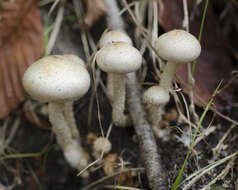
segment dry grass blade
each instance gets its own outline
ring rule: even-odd
[[[210,171],[216,167],[222,164],[230,159],[235,158],[233,157],[237,157],[238,151],[224,158],[213,163],[208,166],[207,166],[196,172],[188,177],[187,177],[186,181],[189,180],[190,180],[188,184],[183,188],[183,190],[187,190],[194,184],[203,176]],[[223,172],[222,173],[223,175]]]
[[[86,190],[93,189],[91,188],[101,183],[103,183],[103,182],[112,178],[123,173],[130,172],[130,171],[139,172],[144,172],[145,169],[143,168],[130,168],[132,169],[127,169],[117,172],[116,172],[113,174],[109,176],[107,176],[95,181],[87,186],[81,189],[84,190]]]
[[[104,188],[109,189],[117,189],[122,190],[120,189],[129,190],[142,190],[142,189],[131,187],[122,186],[118,185],[105,185]]]

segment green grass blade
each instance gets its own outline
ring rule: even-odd
[[[204,8],[201,22],[200,29],[198,37],[199,42],[201,42],[202,35],[204,27],[206,15],[209,2],[209,0],[206,0],[205,6]],[[197,61],[195,60],[192,65],[192,77],[194,77],[195,69],[196,69],[196,65]]]
[[[5,155],[0,157],[0,162],[4,160],[11,159],[24,158],[39,157],[45,154],[46,153],[47,153],[56,145],[52,145],[45,147],[41,152],[35,153],[23,153],[15,154]]]
[[[171,190],[174,190],[178,188],[181,178],[182,175],[188,159],[190,155],[196,138],[200,127],[204,119],[206,114],[210,107],[212,103],[214,98],[218,92],[218,90],[219,90],[222,83],[222,80],[218,85],[208,103],[198,123],[195,131],[193,135],[192,141],[189,147],[189,149],[187,153],[186,157],[182,166],[180,170],[179,174],[176,179],[172,186]]]

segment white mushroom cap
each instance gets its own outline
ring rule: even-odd
[[[157,49],[160,56],[164,59],[171,62],[178,63],[186,63],[190,62],[194,60],[199,56],[201,51],[201,47],[199,41],[191,34],[183,30],[173,30],[171,31],[166,33],[162,35],[157,39],[156,44],[156,49]]]
[[[82,64],[80,65],[86,68],[86,64],[85,63],[82,59],[75,55],[71,54],[66,54],[62,56],[61,57],[62,60],[70,61],[74,62],[78,64]]]
[[[51,55],[43,58],[34,63],[28,68],[24,74],[23,81],[23,85],[26,91],[35,99],[42,102],[49,102],[66,101],[70,100],[71,101],[79,99],[82,96],[88,91],[90,84],[90,77],[86,69],[82,66],[83,62],[80,58],[74,58],[77,56],[61,55]]]
[[[110,141],[106,138],[103,137],[99,137],[94,141],[93,146],[93,150],[98,153],[104,152],[105,154],[109,152],[110,152],[111,148],[112,145],[111,145]]]
[[[145,91],[143,98],[143,100],[146,104],[155,105],[159,105],[164,104],[168,102],[170,98],[168,91],[167,91],[163,88],[159,86],[153,86],[151,87]]]
[[[98,65],[104,72],[117,73],[126,73],[133,72],[140,68],[140,67],[142,63],[142,57],[139,51],[135,48],[127,43],[123,42],[116,42],[108,44],[98,51],[96,58],[96,61]]]
[[[112,30],[112,31],[107,32],[102,35],[99,42],[99,47],[101,48],[108,44],[108,43],[117,42],[124,42],[129,44],[132,45],[132,42],[129,36],[125,33],[121,31],[116,30]]]

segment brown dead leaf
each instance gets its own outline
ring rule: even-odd
[[[85,25],[89,28],[93,25],[95,21],[96,21],[104,15],[106,11],[106,6],[105,8],[104,1],[102,0],[84,0],[86,9],[86,14],[84,20]]]
[[[0,109],[0,118],[4,117],[11,111],[17,107],[20,102],[24,100],[25,93],[22,86],[22,78],[23,74],[27,67],[42,55],[44,47],[43,42],[43,28],[41,20],[37,6],[38,0],[17,0],[13,1],[5,1],[0,3]]]
[[[114,153],[115,154],[109,154],[103,158],[104,164],[103,168],[104,172],[106,175],[107,176],[113,175],[114,172],[115,174],[116,168],[116,162],[118,159],[118,155]]]
[[[203,106],[207,104],[212,94],[221,80],[223,80],[223,84],[227,83],[231,78],[231,72],[232,70],[230,56],[218,27],[216,18],[214,14],[210,2],[208,9],[201,42],[202,49],[202,53],[197,61],[195,76],[195,85],[193,91],[195,96],[194,99],[195,103],[199,106]],[[159,12],[158,17],[159,22],[166,31],[168,31],[177,28],[182,28],[182,24],[184,16],[183,9],[183,5],[182,1],[169,1],[163,0],[158,2],[159,6],[158,8]],[[204,3],[202,3],[198,6],[196,6],[196,0],[187,1],[188,5],[190,19],[190,32],[196,36],[198,36],[204,6]],[[230,110],[231,106],[232,94],[232,87],[230,86],[224,90],[224,91],[217,95],[214,102],[217,109],[225,113]],[[176,76],[177,80],[185,92],[185,93],[189,93],[189,89],[188,74],[187,65],[181,65],[176,72]]]

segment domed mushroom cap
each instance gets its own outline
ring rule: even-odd
[[[43,58],[34,63],[28,68],[24,74],[23,79],[23,85],[28,94],[29,94],[35,99],[42,102],[65,101],[78,99],[82,96],[88,91],[90,84],[90,77],[87,71],[83,65],[83,61],[79,58],[74,58],[77,56],[61,55],[51,55]]]
[[[145,91],[143,98],[143,100],[146,104],[159,105],[163,104],[168,102],[170,98],[168,91],[167,92],[164,88],[157,86],[153,86],[151,87]]]
[[[124,42],[129,44],[132,45],[132,42],[129,36],[125,33],[121,31],[116,30],[112,30],[112,31],[107,32],[102,35],[99,42],[99,47],[101,48],[108,44],[108,43],[117,42]]]
[[[61,56],[61,60],[71,61],[77,63],[78,64],[82,64],[80,65],[86,68],[86,65],[82,59],[75,55],[71,54],[65,54],[63,55],[54,55],[57,56]]]
[[[140,68],[140,67],[142,63],[142,57],[140,53],[137,49],[130,45],[126,43],[122,42],[116,42],[108,44],[98,51],[96,58],[96,61],[98,65],[104,72],[119,73],[126,73],[133,72]]]
[[[95,151],[100,153],[104,151],[105,154],[109,152],[110,152],[111,148],[111,146],[112,146],[110,142],[107,138],[103,137],[99,137],[94,141],[93,146],[94,151]]]
[[[171,31],[166,33],[162,35],[157,39],[156,44],[156,48],[160,56],[165,60],[177,63],[185,63],[190,62],[194,60],[199,56],[201,51],[201,47],[199,41],[191,34],[183,30],[173,30]]]

